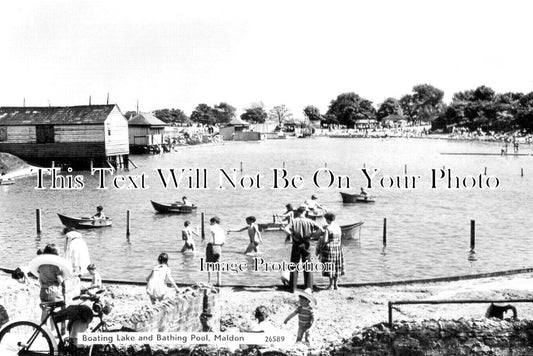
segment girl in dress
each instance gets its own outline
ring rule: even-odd
[[[324,269],[323,276],[329,277],[329,285],[327,289],[338,289],[337,281],[340,276],[344,275],[344,261],[341,243],[341,234],[342,236],[341,228],[335,221],[335,214],[331,213],[326,213],[325,218],[328,225],[325,228],[325,233],[323,239],[320,240],[319,247],[317,250],[317,256],[318,254],[323,265],[327,263],[331,265],[331,270]]]

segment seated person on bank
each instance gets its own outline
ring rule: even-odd
[[[103,207],[101,206],[97,206],[97,213],[92,216],[91,218],[94,220],[102,220],[107,218],[103,212]]]

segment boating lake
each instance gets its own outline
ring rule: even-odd
[[[196,239],[197,254],[181,254],[181,230],[186,219],[194,226],[200,226],[201,212],[205,212],[207,227],[210,216],[219,215],[224,229],[245,227],[245,216],[254,215],[260,223],[271,222],[273,213],[283,213],[286,202],[297,206],[314,194],[318,195],[320,203],[337,214],[337,222],[342,225],[364,220],[360,238],[343,243],[347,274],[339,281],[353,283],[436,277],[531,267],[533,231],[531,212],[533,197],[533,156],[441,155],[452,152],[499,153],[501,145],[494,143],[420,139],[358,139],[321,137],[309,139],[272,140],[255,143],[228,143],[215,146],[183,147],[176,152],[158,155],[131,155],[131,159],[139,168],[116,174],[145,175],[146,189],[117,189],[112,186],[112,175],[106,178],[107,189],[97,189],[98,179],[87,172],[71,172],[72,176],[83,174],[84,189],[52,190],[50,177],[45,177],[45,189],[37,190],[37,177],[27,177],[9,186],[0,186],[0,267],[14,268],[32,259],[38,249],[53,241],[63,248],[64,236],[57,212],[72,216],[91,216],[97,205],[103,205],[105,214],[113,218],[113,227],[81,231],[89,246],[91,257],[104,279],[119,279],[143,281],[153,267],[160,252],[169,252],[169,264],[178,283],[194,283],[208,280],[206,274],[200,271],[200,257],[204,256],[205,244]],[[243,254],[248,242],[247,232],[229,234],[223,250],[223,262],[248,262],[250,270],[237,274],[223,273],[223,283],[249,285],[279,284],[279,272],[252,271],[252,258]],[[285,244],[283,233],[264,233],[259,256],[269,262],[289,261],[290,246]],[[180,200],[184,194],[199,207],[196,213],[180,215],[157,215],[149,201],[168,202]],[[371,174],[375,168],[379,170],[373,181],[375,188],[366,190],[377,198],[373,204],[343,204],[339,192],[359,192],[360,187],[367,184],[363,168]],[[448,188],[446,179],[436,181],[436,188],[432,188],[432,168],[440,178],[442,167],[461,179],[471,174],[484,188]],[[170,168],[186,170],[179,189],[164,187],[156,169],[160,169],[167,178]],[[274,168],[280,173],[283,167],[290,177],[300,175],[293,181],[298,187],[273,186]],[[333,174],[350,176],[351,188],[326,187],[330,177],[325,167]],[[254,188],[246,189],[253,179],[246,178],[234,189],[222,170],[233,180],[233,168],[237,169],[236,180],[245,175],[254,177]],[[194,169],[206,170],[207,188],[198,189]],[[476,249],[474,255],[470,254],[470,220],[476,221]],[[35,208],[42,208],[43,232],[37,237],[35,223]],[[383,218],[387,218],[387,248],[382,247]],[[131,235],[126,238],[126,212],[131,210]],[[389,188],[379,186],[380,177],[387,186],[399,176],[402,184]],[[522,146],[519,153],[533,153],[532,147]],[[319,188],[313,182],[313,174],[319,170]],[[406,168],[410,185],[405,187],[404,177]],[[496,185],[496,176],[500,185],[492,190],[485,184]],[[117,181],[119,188],[131,181]],[[139,187],[141,178],[131,178]],[[315,274],[319,282],[326,279]],[[187,187],[189,175],[193,184]],[[259,188],[256,177],[260,173]]]

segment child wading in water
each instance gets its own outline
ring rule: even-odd
[[[316,300],[312,295],[312,291],[309,287],[304,291],[295,291],[294,295],[295,294],[299,296],[299,306],[286,318],[284,322],[285,324],[291,319],[298,314],[298,329],[296,342],[301,342],[303,337],[305,336],[305,342],[310,346],[309,337],[309,330],[313,324],[314,320],[314,314],[313,307],[317,305]]]
[[[152,270],[150,274],[147,278],[147,286],[146,290],[153,305],[157,301],[161,301],[166,297],[168,290],[166,282],[168,280],[176,290],[178,293],[179,290],[176,284],[171,275],[171,271],[168,265],[168,255],[165,253],[161,253],[158,258],[158,265]]]
[[[198,233],[190,226],[190,221],[185,221],[184,224],[185,228],[182,231],[182,240],[184,240],[184,245],[181,250],[181,252],[195,251],[195,247],[193,238],[193,234],[199,237]]]
[[[250,240],[249,244],[245,251],[245,254],[256,253],[258,252],[257,246],[262,242],[261,232],[260,234],[259,229],[256,223],[256,219],[253,215],[246,218],[246,222],[248,225],[240,229],[234,230],[228,230],[228,233],[233,232],[240,232],[246,230],[248,231],[249,240]]]

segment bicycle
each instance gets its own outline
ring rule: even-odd
[[[57,310],[65,306],[64,301],[39,303],[41,307],[46,308],[48,312],[40,324],[29,321],[16,321],[6,324],[0,331],[0,355],[5,356],[9,355],[30,356],[77,355],[79,350],[76,345],[69,343],[67,339],[63,339],[58,324],[64,321],[68,314],[66,310]],[[110,313],[110,308],[103,304],[99,296],[105,290],[100,290],[93,294],[88,290],[79,296],[72,299],[92,302],[92,308],[86,307],[92,310],[92,316],[98,317],[100,321],[90,332],[132,332],[135,330],[120,326],[116,327],[104,320],[104,314]],[[88,352],[89,356],[116,354],[132,355],[132,346],[125,351],[113,344],[109,345],[91,345]],[[135,354],[150,356],[151,352],[150,345],[141,345],[141,351],[134,350]],[[59,342],[57,342],[52,332],[46,325],[49,319],[51,319]]]

